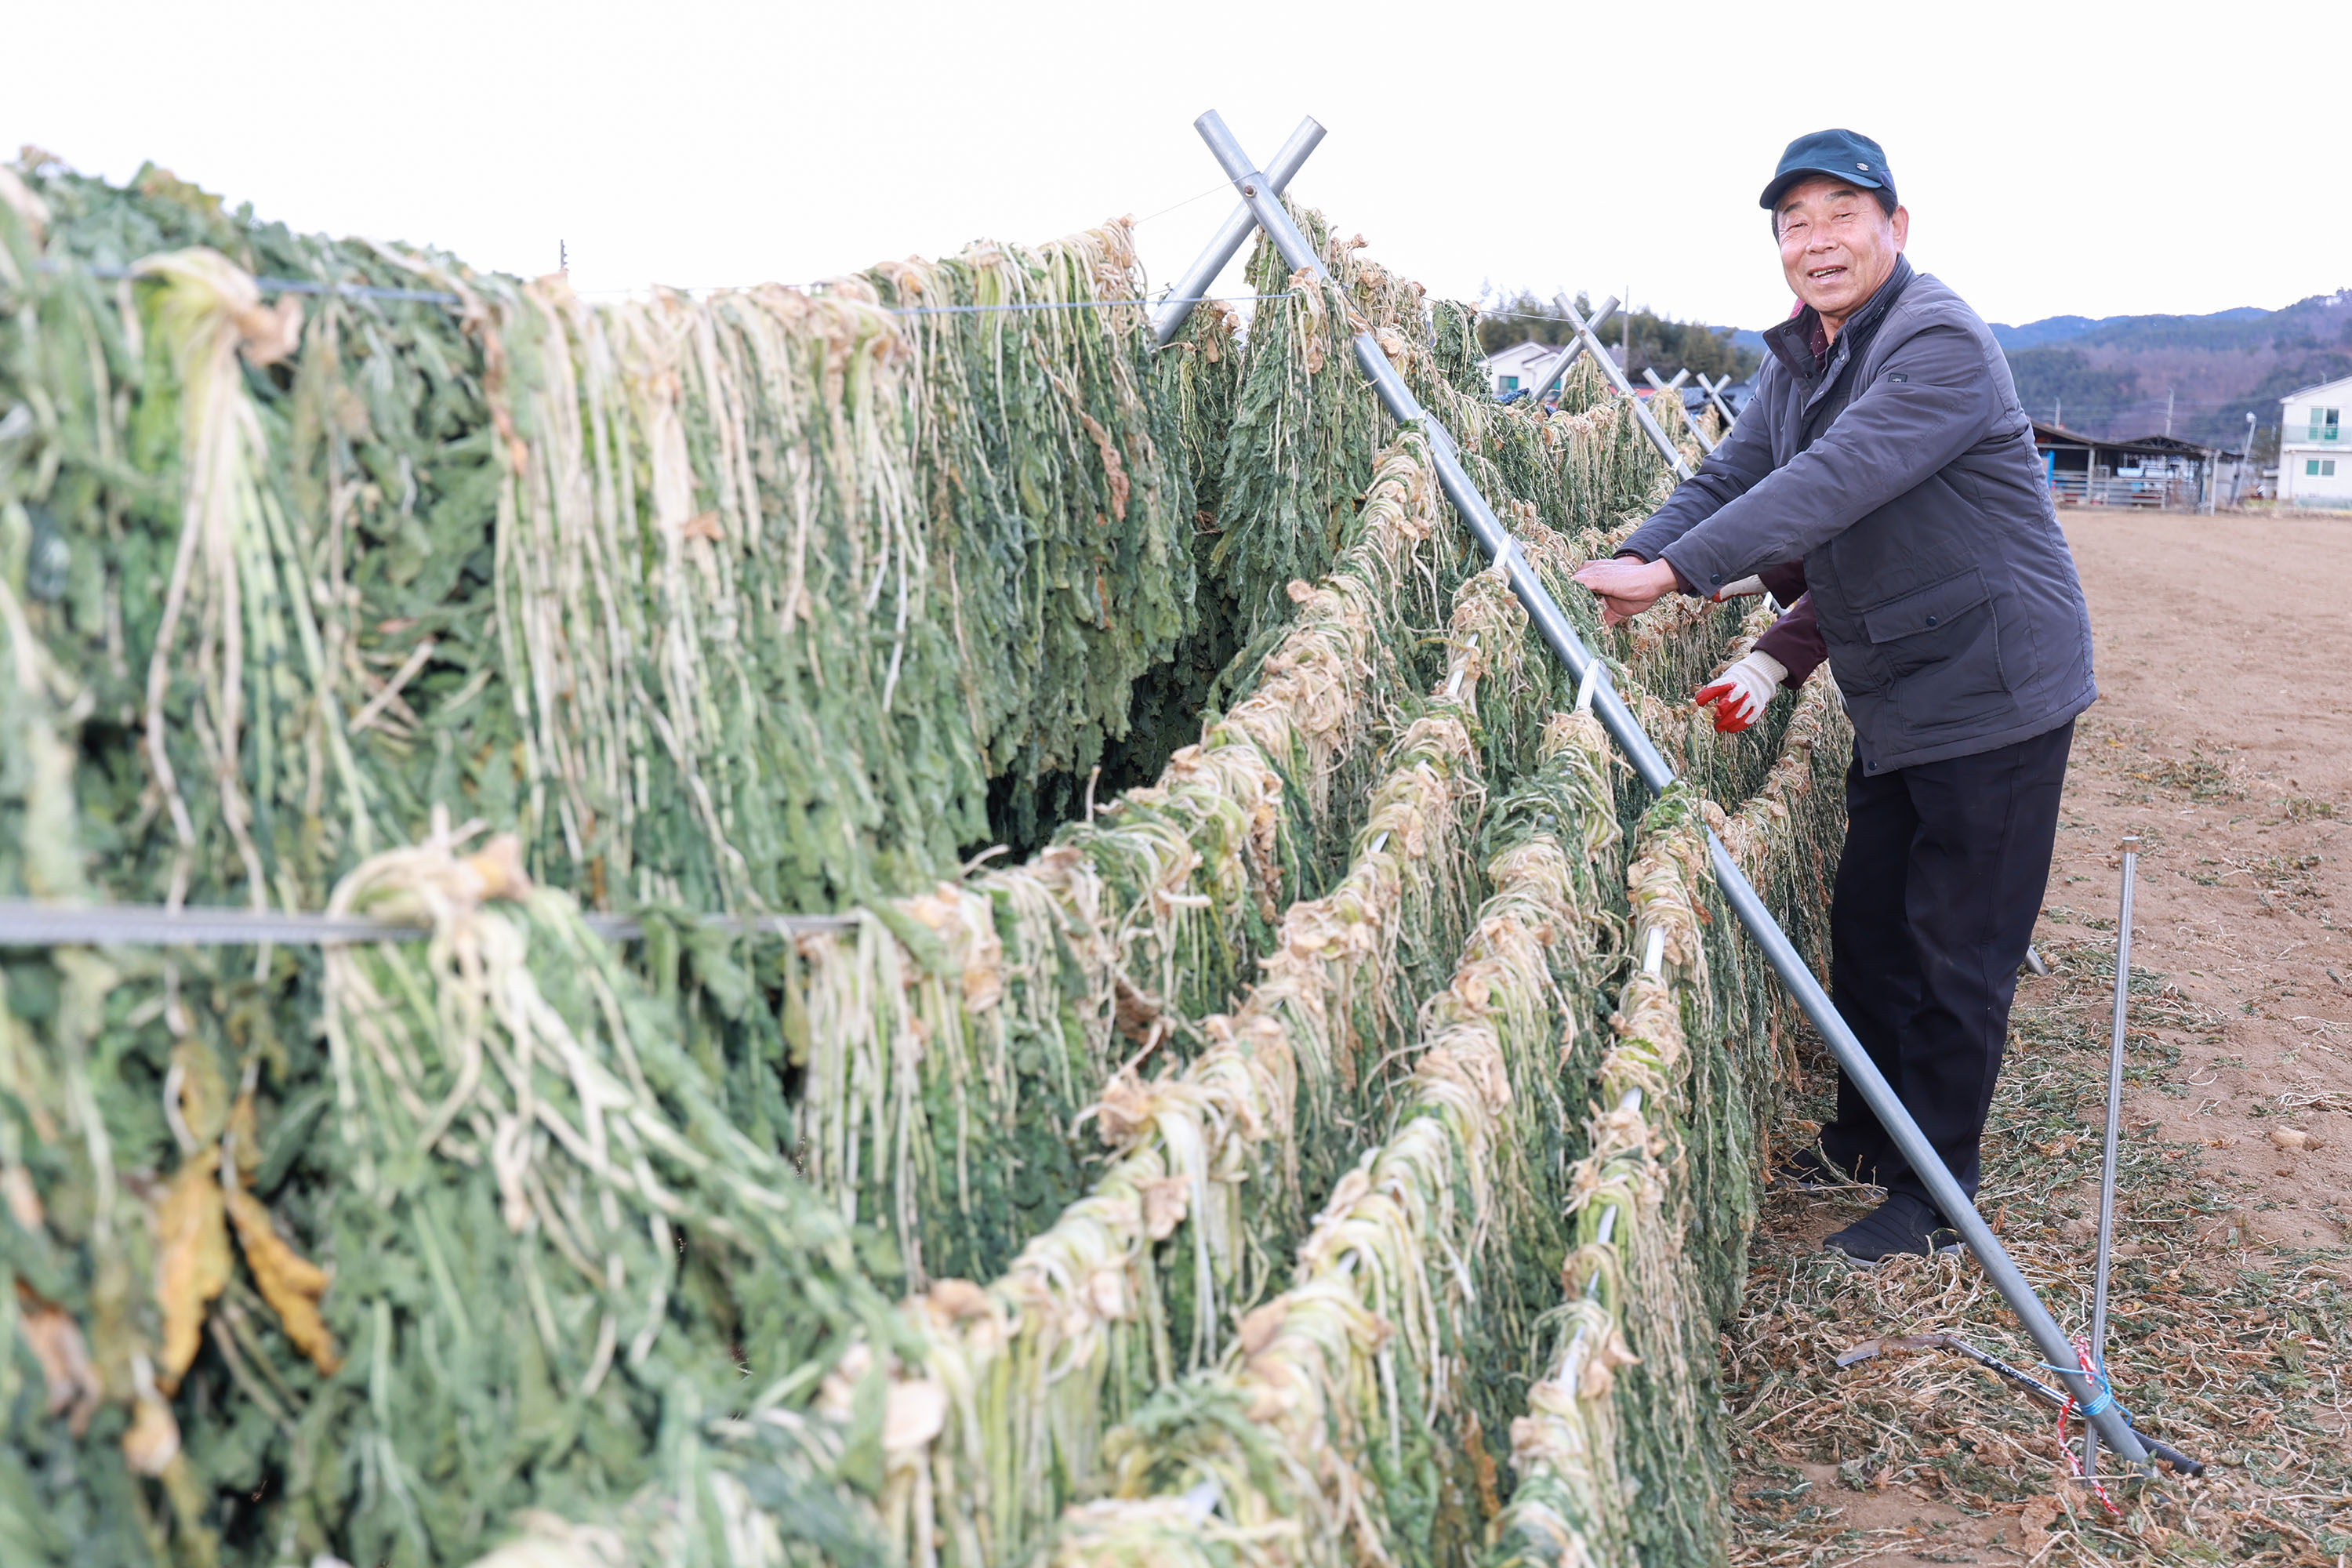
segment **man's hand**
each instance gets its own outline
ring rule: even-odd
[[[1587,587],[1603,601],[1603,626],[1614,626],[1648,609],[1662,596],[1675,590],[1676,581],[1672,567],[1663,561],[1644,563],[1629,558],[1589,561],[1574,574],[1573,580]]]
[[[1735,732],[1748,728],[1764,710],[1772,695],[1787,676],[1786,667],[1767,653],[1751,652],[1725,670],[1716,682],[1698,689],[1694,698],[1698,706],[1713,706],[1715,729],[1719,732]]]

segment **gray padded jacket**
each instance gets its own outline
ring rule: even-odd
[[[2083,712],[2095,699],[2088,610],[2004,356],[1983,322],[1951,289],[1899,258],[1895,272],[1839,334],[1818,370],[1810,342],[1818,321],[1810,308],[1769,331],[1756,395],[1716,452],[1622,548],[1645,560],[1666,559],[1687,586],[1705,594],[1772,565],[1801,561],[1833,673],[1848,702],[1863,767],[1872,773],[1983,752],[2045,733]]]

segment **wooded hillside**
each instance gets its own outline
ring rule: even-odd
[[[1646,368],[1670,378],[1684,367],[1710,378],[1728,373],[1736,379],[1747,377],[1759,364],[1758,349],[1738,340],[1754,335],[1736,332],[1734,329],[1677,321],[1645,308],[1633,310],[1630,374],[1638,382]],[[1574,337],[1560,303],[1524,291],[1481,305],[1477,327],[1481,346],[1488,355],[1528,340],[1563,346]],[[1626,325],[1622,316],[1612,316],[1601,334],[1612,348],[1623,342]],[[1579,314],[1589,317],[1592,305],[1580,293],[1574,301]]]
[[[2168,391],[2172,395],[2172,433],[2179,437],[2233,447],[2243,439],[2248,411],[2265,432],[2278,424],[2280,396],[2301,387],[2352,374],[2352,290],[2338,290],[2272,311],[2242,308],[2203,316],[2056,317],[2018,327],[1992,327],[2007,353],[2021,397],[2033,416],[2094,434],[2128,439],[2164,431]]]

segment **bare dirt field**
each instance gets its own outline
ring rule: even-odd
[[[1746,1306],[1723,1342],[1740,1563],[2156,1561],[2343,1564],[2352,1547],[2352,714],[2336,676],[2352,649],[2352,518],[2153,515],[2091,510],[2065,515],[2091,605],[2102,699],[2079,724],[2039,944],[2058,973],[2021,985],[1979,1204],[2070,1332],[2086,1331],[2114,966],[2119,837],[2140,834],[2124,1163],[2108,1361],[2117,1395],[2145,1428],[2211,1466],[2205,1480],[2111,1485],[2108,1505],[2066,1477],[2052,1414],[1947,1353],[1890,1354],[1841,1373],[1837,1352],[1875,1336],[1948,1331],[2028,1368],[2040,1359],[1971,1263],[1940,1258],[1860,1271],[1818,1253],[1819,1238],[1861,1211],[1875,1194],[1771,1197],[1757,1238]],[[1822,1115],[1831,1078],[1822,1061],[1793,1114]],[[1808,1135],[1797,1121],[1775,1143]]]

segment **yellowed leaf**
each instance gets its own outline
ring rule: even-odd
[[[195,1037],[184,1037],[174,1044],[172,1054],[173,1068],[177,1077],[177,1108],[190,1136],[199,1146],[215,1142],[228,1123],[232,1093],[211,1047]]]
[[[241,1187],[226,1194],[226,1208],[260,1293],[277,1312],[286,1335],[324,1375],[332,1375],[341,1365],[331,1333],[317,1306],[331,1281],[325,1272],[295,1252],[276,1232],[266,1205]]]
[[[221,1293],[230,1278],[231,1265],[221,1192],[214,1174],[217,1154],[209,1145],[185,1160],[155,1211],[155,1232],[158,1255],[155,1290],[163,1322],[163,1342],[157,1356],[157,1384],[166,1393],[173,1392],[197,1352],[208,1303]]]
[[[261,1163],[261,1153],[254,1094],[249,1086],[240,1092],[228,1114],[226,1132],[232,1142],[233,1155],[241,1179],[249,1179]]]

